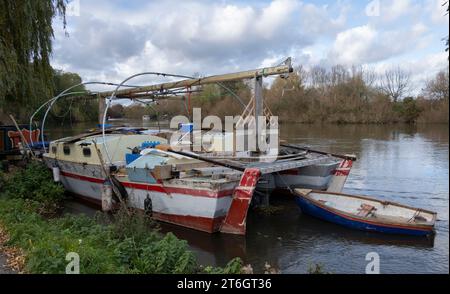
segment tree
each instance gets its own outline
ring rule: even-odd
[[[424,96],[430,99],[439,100],[449,100],[449,70],[447,69],[448,70],[443,70],[436,74],[435,78],[427,82],[427,83],[424,90]]]
[[[415,99],[411,97],[406,97],[402,102],[400,106],[400,113],[402,118],[405,123],[409,123],[411,124],[416,122],[422,111],[418,106],[416,101]]]
[[[26,116],[28,111],[53,94],[53,72],[49,62],[52,51],[52,41],[53,37],[52,20],[57,15],[61,16],[65,27],[65,12],[67,0],[41,0],[37,1],[17,0],[1,0],[0,5],[0,108],[7,106],[9,111],[22,116]]]
[[[382,91],[387,95],[391,97],[394,102],[396,102],[409,92],[410,88],[410,73],[406,72],[399,67],[395,67],[397,68],[392,68],[385,71],[384,75],[381,79],[380,86]]]
[[[325,88],[329,83],[329,76],[327,72],[326,68],[319,66],[314,66],[310,71],[310,75],[312,86],[316,88]]]
[[[59,99],[57,103],[52,108],[53,117],[50,117],[55,120],[63,120],[63,122],[67,115],[71,121],[94,121],[98,115],[98,101],[95,99],[89,99],[85,96],[83,99],[83,93],[79,93],[75,95],[76,98],[71,99],[67,97]],[[53,92],[56,95],[71,87],[81,83],[82,79],[77,73],[65,72],[61,70],[53,70],[53,83],[54,87]],[[68,92],[86,92],[85,85],[79,85]]]
[[[113,104],[108,110],[108,116],[110,116],[112,118],[122,118],[124,115],[124,107],[120,104]]]
[[[70,87],[74,86],[83,82],[81,78],[77,73],[65,72],[61,70],[54,70],[53,78],[54,86],[54,94],[58,94]],[[71,92],[77,92],[84,91],[86,90],[84,85],[80,85],[80,86],[74,88],[69,91]]]

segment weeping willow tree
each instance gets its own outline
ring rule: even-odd
[[[52,22],[55,16],[62,17],[64,29],[66,24],[65,16],[67,0],[0,0],[0,108],[5,113],[12,113],[22,118],[27,117],[38,104],[52,96],[54,88],[53,77],[53,71],[50,65],[50,58],[52,51],[52,45],[53,33]]]
[[[77,94],[78,98],[74,100],[70,99],[60,99],[53,107],[49,119],[55,121],[62,123],[69,121],[71,122],[86,121],[93,121],[97,119],[98,115],[98,101],[96,100],[88,99],[88,97],[82,98],[82,94]],[[87,92],[85,86],[80,84],[82,81],[81,77],[76,73],[69,72],[65,72],[61,70],[54,70],[53,73],[54,93],[58,94],[71,87],[79,84],[69,92]]]

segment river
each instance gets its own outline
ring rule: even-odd
[[[292,199],[288,197],[278,197],[272,204],[281,208],[276,214],[268,216],[250,211],[247,223],[247,233],[245,237],[220,234],[208,234],[165,224],[160,225],[165,233],[170,231],[182,239],[186,239],[202,265],[223,265],[233,257],[238,256],[251,265],[256,272],[262,272],[265,262],[285,273],[307,273],[312,264],[320,264],[325,271],[333,273],[365,273],[367,263],[366,255],[371,252],[376,252],[380,258],[380,273],[449,273],[449,125],[422,125],[416,126],[394,125],[322,125],[282,124],[281,129],[281,138],[291,143],[301,143],[317,149],[338,153],[353,153],[359,158],[354,164],[347,182],[343,191],[351,194],[371,195],[379,198],[435,211],[439,214],[436,224],[436,236],[432,239],[384,235],[350,230],[300,214]],[[58,138],[64,135],[80,133],[87,128],[88,124],[78,124],[71,127],[52,126],[48,131],[50,138]],[[71,211],[89,213],[89,208],[73,202],[69,204]],[[135,126],[142,125],[142,122],[128,123]]]

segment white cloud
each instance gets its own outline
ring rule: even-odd
[[[388,0],[381,2],[381,6],[380,17],[381,15],[383,21],[391,21],[396,20],[400,17],[409,14],[415,9],[415,5],[410,1],[412,0]]]
[[[352,65],[370,63],[392,58],[400,54],[413,50],[417,47],[420,47],[428,29],[423,23],[419,23],[407,29],[380,31],[371,25],[366,25],[355,27],[339,33],[328,55],[329,62],[334,64],[338,63],[346,65]]]
[[[372,68],[377,75],[382,76],[386,70],[399,66],[401,69],[410,74],[411,78],[410,80],[411,86],[411,94],[415,95],[419,94],[422,89],[425,85],[426,81],[433,77],[440,71],[448,68],[448,54],[445,52],[440,52],[438,53],[433,53],[426,55],[422,58],[414,60],[402,59],[395,62],[389,61],[385,61],[379,62],[373,65]]]
[[[378,58],[375,56],[379,53],[373,50],[373,49],[377,41],[378,33],[375,29],[365,24],[364,26],[356,27],[342,32],[338,34],[331,50],[329,58],[332,63],[346,64],[348,65],[374,61]]]
[[[280,0],[271,2],[269,6],[263,8],[262,12],[260,16],[255,24],[249,24],[255,26],[258,34],[269,40],[273,37],[273,34],[277,32],[281,29],[285,29],[284,25],[288,23],[291,19],[292,15],[291,14],[296,11],[299,6],[298,2],[294,0]]]
[[[261,6],[249,5],[244,3],[208,2],[185,1],[181,2],[170,1],[137,5],[140,9],[124,9],[104,1],[81,2],[81,17],[69,19],[69,38],[63,38],[63,32],[58,32],[54,56],[54,64],[62,66],[67,70],[80,72],[85,79],[100,77],[108,77],[116,81],[129,74],[150,70],[167,71],[190,75],[196,72],[207,74],[256,67],[276,56],[287,56],[293,49],[313,44],[316,39],[322,35],[333,36],[345,23],[345,10],[340,11],[336,18],[330,9],[309,4],[304,4],[297,0],[274,0]]]
[[[412,75],[412,82],[419,87],[415,90],[420,90],[420,86],[421,86],[431,77],[432,77],[440,71],[448,68],[448,53],[444,52],[440,52],[438,53],[434,53],[427,55],[423,58],[416,60],[405,61],[402,66],[409,71]]]
[[[422,51],[435,52],[438,45],[442,50],[442,42],[433,33],[437,35],[434,23],[442,24],[443,19],[440,15],[439,0],[410,1],[406,0],[381,0],[381,14],[379,18],[358,19],[354,14],[357,4],[344,0],[325,5],[303,2],[299,0],[273,0],[266,2],[247,2],[238,0],[215,2],[199,0],[149,2],[145,1],[129,2],[99,0],[93,1],[81,0],[81,13],[79,17],[70,16],[68,20],[70,37],[64,37],[64,32],[57,27],[53,59],[53,66],[80,73],[84,80],[104,80],[117,82],[132,74],[145,71],[158,71],[190,75],[197,73],[205,75],[268,66],[281,61],[284,57],[293,56],[294,65],[310,66],[317,64],[333,65],[338,63],[350,65],[355,64],[392,63],[406,54],[413,56],[412,61],[421,62]],[[147,78],[141,82],[149,83],[153,81]],[[424,68],[424,75],[429,71]],[[418,57],[414,59],[415,51]]]

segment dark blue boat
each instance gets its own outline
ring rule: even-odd
[[[343,226],[354,229],[384,233],[423,236],[434,234],[434,226],[436,219],[436,213],[431,211],[411,207],[399,204],[375,199],[367,197],[322,191],[316,191],[301,189],[295,189],[296,197],[296,201],[303,213]]]

